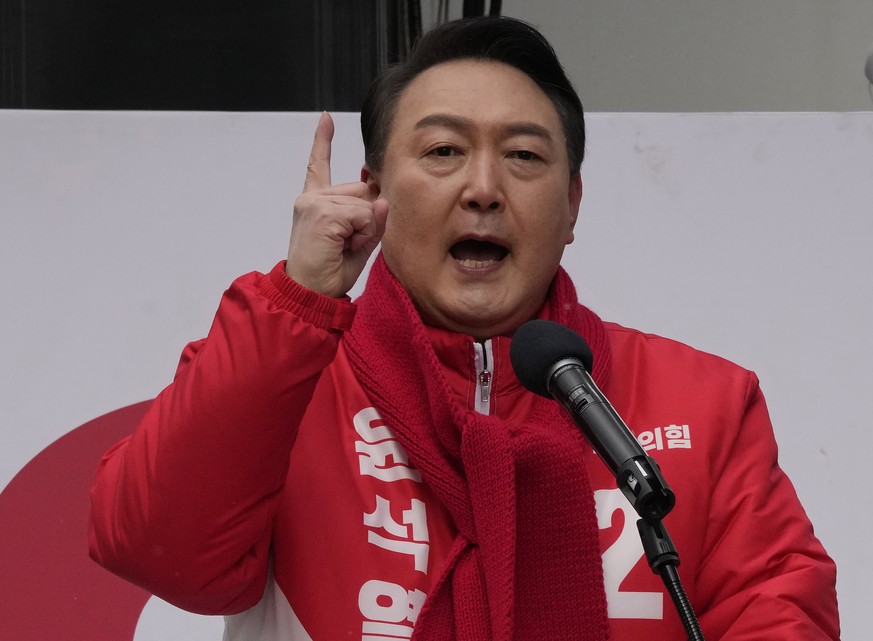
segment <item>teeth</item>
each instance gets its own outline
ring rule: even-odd
[[[477,268],[481,268],[495,264],[495,263],[499,261],[493,260],[485,260],[463,259],[458,259],[458,261],[463,267],[476,269]]]

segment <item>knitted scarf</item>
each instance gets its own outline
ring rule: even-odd
[[[608,635],[598,529],[583,453],[588,446],[557,402],[539,396],[522,424],[510,424],[497,418],[467,411],[455,400],[423,324],[408,295],[379,256],[375,262],[353,324],[344,341],[353,370],[366,393],[407,452],[410,459],[451,514],[458,533],[441,577],[437,580],[419,614],[413,636],[413,641],[603,641]],[[594,352],[594,378],[602,386],[609,371],[609,346],[601,319],[578,303],[569,275],[559,269],[541,315],[571,327],[584,336]]]

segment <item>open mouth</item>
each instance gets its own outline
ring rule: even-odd
[[[466,268],[474,269],[487,267],[503,260],[510,253],[507,248],[493,242],[485,240],[467,239],[454,244],[449,251],[453,258]]]

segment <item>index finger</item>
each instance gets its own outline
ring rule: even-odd
[[[331,115],[323,111],[316,128],[303,189],[304,192],[312,190],[327,188],[331,186],[331,172],[330,168],[331,152],[331,144],[335,129]]]

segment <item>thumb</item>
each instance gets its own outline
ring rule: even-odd
[[[379,198],[373,202],[372,209],[372,217],[363,228],[362,228],[352,237],[350,249],[355,252],[362,251],[367,255],[371,254],[375,249],[381,240],[385,231],[389,208],[388,202],[384,198]]]

